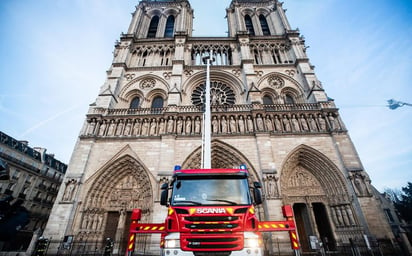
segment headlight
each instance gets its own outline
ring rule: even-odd
[[[176,239],[168,239],[166,240],[165,241],[165,248],[179,248],[180,244],[180,240]]]
[[[260,243],[259,242],[259,238],[245,238],[244,241],[244,247],[247,248],[259,248]]]

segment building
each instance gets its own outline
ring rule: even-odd
[[[227,10],[228,37],[192,37],[193,13],[189,0],[141,0],[137,6],[127,32],[121,36],[115,47],[113,61],[95,102],[90,107],[73,154],[64,182],[66,186],[60,190],[44,235],[56,240],[50,247],[50,252],[68,253],[73,251],[79,254],[102,248],[104,239],[109,237],[114,240],[113,254],[123,255],[127,237],[128,217],[132,208],[142,208],[145,222],[162,222],[167,210],[159,205],[159,187],[170,179],[174,165],[180,165],[184,168],[199,168],[201,160],[201,132],[206,70],[203,59],[211,54],[214,60],[211,70],[212,120],[212,168],[233,168],[245,162],[254,179],[263,183],[265,203],[258,211],[262,220],[283,220],[281,206],[287,204],[293,205],[303,253],[313,251],[310,238],[316,237],[328,250],[339,251],[346,246],[365,243],[365,237],[373,247],[379,240],[380,250],[395,250],[397,245],[392,232],[346,128],[332,99],[327,96],[306,53],[305,41],[298,31],[290,27],[281,2],[276,0],[232,0]],[[279,247],[282,253],[290,253],[288,235],[279,233],[266,237],[266,250],[272,251]],[[159,250],[156,237],[144,237],[138,241],[137,250],[155,253]],[[66,245],[63,251],[60,242]]]
[[[0,236],[0,251],[25,251],[29,246],[34,232],[41,234],[45,227],[62,181],[67,168],[67,165],[54,158],[53,154],[47,154],[45,148],[29,147],[27,141],[19,141],[0,131],[0,160],[7,164],[9,171],[9,179],[0,181],[0,198],[2,202],[2,214]],[[19,216],[19,212],[8,215],[9,210],[13,204],[16,210],[21,206],[27,210],[28,214],[28,218],[25,226],[21,226],[19,232],[13,232],[17,227],[5,227],[4,223],[14,223],[14,217]],[[22,218],[24,220],[26,216],[24,211]]]

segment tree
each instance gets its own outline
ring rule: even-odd
[[[401,216],[406,222],[411,223],[412,223],[412,183],[410,182],[409,181],[406,187],[402,187],[402,192],[399,199],[399,200],[394,201],[395,207]]]

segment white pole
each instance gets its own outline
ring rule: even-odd
[[[211,97],[210,92],[210,65],[212,58],[212,52],[209,57],[203,57],[206,62],[207,67],[206,74],[205,95],[205,99],[204,106],[205,108],[203,116],[203,132],[202,137],[203,141],[202,145],[203,149],[202,169],[211,169],[211,116],[210,101]]]

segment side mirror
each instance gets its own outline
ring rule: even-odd
[[[163,183],[161,187],[161,189],[160,204],[161,205],[167,206],[168,204],[168,185],[167,183]]]
[[[262,204],[263,200],[262,199],[262,195],[260,190],[262,187],[260,183],[259,182],[255,182],[253,183],[254,185],[253,192],[254,196],[255,204],[258,205]]]
[[[253,182],[255,188],[260,188],[258,189],[262,188],[262,187],[260,182]]]

